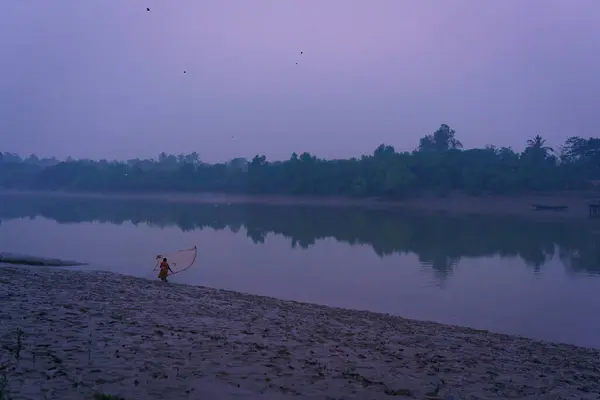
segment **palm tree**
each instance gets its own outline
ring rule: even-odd
[[[537,135],[531,139],[527,140],[527,146],[523,154],[524,159],[532,165],[536,165],[538,166],[555,164],[557,162],[557,158],[551,154],[555,151],[550,147],[545,145],[546,141],[539,135]]]
[[[545,146],[546,140],[544,139],[538,134],[534,138],[527,140],[527,148],[536,153],[544,153],[544,158],[555,151],[550,146]]]

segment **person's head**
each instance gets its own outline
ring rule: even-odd
[[[163,261],[166,262],[167,262],[167,258],[163,258]]]

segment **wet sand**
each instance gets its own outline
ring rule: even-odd
[[[276,399],[297,396],[314,399],[380,399],[392,397],[426,399],[593,399],[600,393],[600,351],[542,342],[470,329],[416,321],[369,312],[338,309],[206,288],[153,281],[102,272],[77,272],[46,269],[2,267],[0,278],[0,375],[6,375],[6,391],[15,399],[87,399],[97,392],[122,396],[126,399]]]
[[[84,193],[57,191],[48,192],[30,191],[16,191],[0,190],[0,196],[44,196],[70,198],[86,198],[114,200],[135,200],[164,201],[180,203],[217,204],[261,204],[277,206],[308,206],[377,208],[382,209],[401,208],[418,210],[424,212],[455,214],[511,215],[545,220],[550,219],[578,220],[589,219],[589,203],[600,203],[600,192],[563,192],[522,195],[496,195],[472,196],[456,194],[445,197],[430,195],[396,200],[369,198],[359,198],[312,196],[256,195],[205,193],[120,194]],[[537,211],[531,206],[535,204],[569,207],[566,211]]]

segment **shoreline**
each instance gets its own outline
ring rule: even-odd
[[[55,258],[51,258],[20,254],[16,254],[5,252],[0,252],[0,263],[31,266],[52,267],[63,267],[86,266],[89,264],[70,260],[66,260]]]
[[[114,194],[59,191],[28,191],[0,190],[0,196],[51,197],[55,198],[121,200],[126,201],[138,200],[149,201],[161,201],[177,203],[210,204],[256,204],[278,206],[360,207],[364,208],[417,210],[421,212],[440,213],[455,215],[485,215],[529,217],[534,219],[553,220],[575,220],[590,219],[588,205],[593,202],[597,202],[594,192],[578,192],[546,193],[523,195],[485,195],[477,197],[459,194],[446,197],[424,196],[398,200],[371,198],[321,197],[278,195],[260,195],[212,193],[170,193],[158,194],[154,193],[142,194],[114,193]],[[569,207],[566,211],[534,211],[532,204],[563,206]]]
[[[8,393],[24,399],[50,398],[73,399],[88,398],[96,392],[121,396],[127,399],[247,398],[274,399],[300,396],[313,399],[340,398],[380,399],[395,396],[436,399],[553,398],[576,399],[595,398],[600,389],[600,351],[562,344],[556,344],[466,328],[419,321],[365,311],[348,310],[208,288],[161,282],[104,272],[43,271],[27,268],[2,267],[0,277],[0,298],[4,307],[0,316],[0,363],[7,377]]]

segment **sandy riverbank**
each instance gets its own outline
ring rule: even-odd
[[[390,208],[402,208],[418,210],[424,212],[440,212],[452,214],[475,214],[507,216],[513,215],[538,219],[551,219],[580,220],[589,218],[588,205],[592,202],[597,202],[598,193],[584,192],[543,193],[535,195],[516,195],[512,196],[490,195],[475,197],[457,193],[448,197],[424,196],[395,201],[382,199],[365,198],[291,196],[261,195],[244,195],[201,193],[127,194],[78,193],[70,192],[0,191],[0,196],[47,196],[55,198],[82,198],[116,200],[143,200],[206,204],[261,204],[279,206],[304,206]],[[532,204],[560,206],[569,206],[567,211],[534,211]]]
[[[596,398],[600,390],[600,351],[532,341],[525,339],[365,312],[337,309],[205,288],[157,282],[107,273],[62,272],[31,269],[2,268],[0,279],[0,366],[6,374],[7,390],[15,399],[86,399],[99,392],[122,396],[126,399],[209,399],[249,398],[266,399],[285,398],[296,395],[317,399],[375,399],[401,396],[423,399],[496,399],[518,398],[571,399]]]

